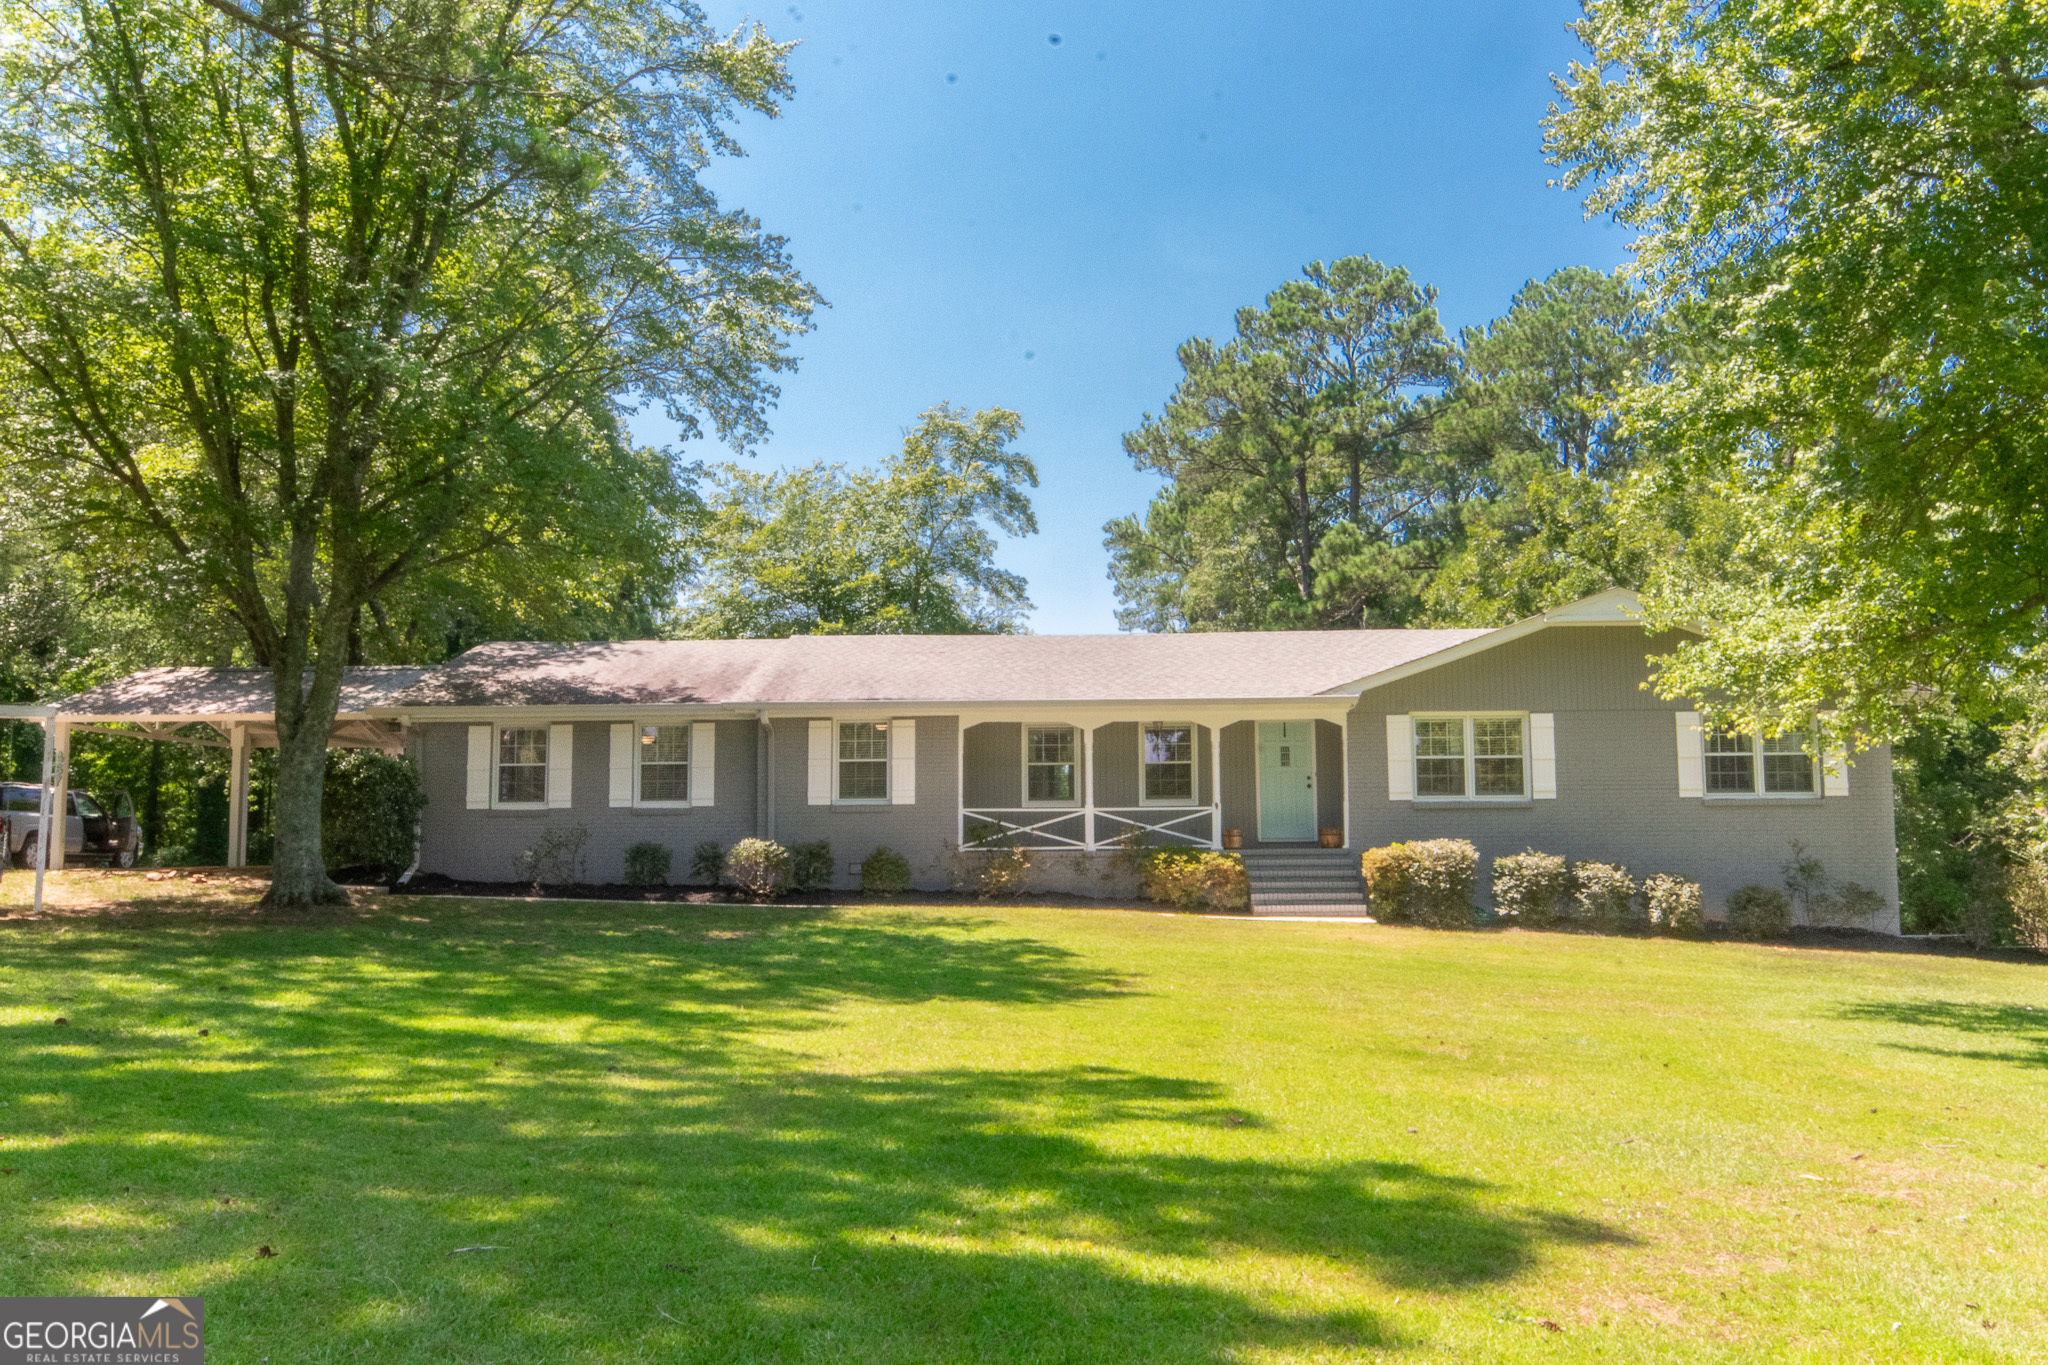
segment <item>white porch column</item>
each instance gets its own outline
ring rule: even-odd
[[[1095,727],[1091,722],[1081,725],[1084,774],[1084,845],[1089,852],[1097,849],[1096,820],[1094,739]]]
[[[227,865],[231,868],[245,867],[247,859],[248,788],[249,744],[246,724],[234,723],[230,732],[230,768],[228,799],[228,838]]]
[[[1220,755],[1221,725],[1212,724],[1208,727],[1210,731],[1210,741],[1211,833],[1211,849],[1220,851],[1222,847],[1222,834],[1220,810]]]
[[[65,849],[68,827],[68,779],[69,757],[68,747],[70,724],[61,720],[52,720],[45,748],[46,761],[50,763],[51,779],[44,785],[51,798],[50,813],[38,841],[49,851],[43,860],[51,870],[65,867]]]
[[[1343,849],[1351,849],[1351,784],[1349,778],[1349,765],[1351,757],[1350,742],[1350,723],[1351,713],[1347,709],[1340,722],[1341,737],[1340,742],[1341,757],[1340,774],[1343,782],[1342,794]]]

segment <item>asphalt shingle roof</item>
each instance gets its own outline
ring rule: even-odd
[[[72,716],[269,716],[274,706],[273,674],[265,668],[162,667],[147,669],[57,702],[61,714]],[[417,683],[429,670],[424,667],[356,666],[345,668],[339,710],[341,714],[359,714],[383,702],[385,698]]]
[[[1335,631],[1073,636],[816,636],[766,640],[639,641],[572,645],[493,643],[472,649],[380,702],[379,709],[422,709],[442,706],[963,702],[1180,701],[1310,697],[1491,633],[1485,630],[1341,630]]]

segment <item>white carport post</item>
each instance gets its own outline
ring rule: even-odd
[[[62,869],[65,865],[67,827],[70,723],[53,716],[49,723],[45,752],[47,765],[44,789],[48,799],[48,808],[44,814],[40,844],[45,851],[42,862],[50,869]]]
[[[228,838],[227,865],[231,868],[243,868],[247,863],[247,847],[249,754],[249,736],[246,724],[237,721],[230,727],[230,770],[228,804]]]
[[[38,851],[33,902],[35,913],[41,913],[44,897],[44,875],[49,862],[51,815],[53,806],[52,779],[57,762],[56,752],[58,731],[56,707],[51,706],[0,706],[0,718],[42,721],[44,738],[37,833]],[[6,840],[0,838],[0,857],[7,856]],[[61,836],[57,841],[61,850]]]

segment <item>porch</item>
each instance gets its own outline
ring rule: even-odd
[[[1320,716],[1296,703],[1291,714],[1218,715],[1163,720],[1097,715],[961,716],[959,846],[966,849],[999,847],[1097,852],[1135,841],[1221,849],[1232,831],[1246,850],[1316,847],[1322,830],[1337,830],[1341,847],[1349,847],[1346,714],[1329,707]]]

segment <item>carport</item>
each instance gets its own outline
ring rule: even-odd
[[[249,757],[253,749],[277,747],[273,673],[263,668],[162,667],[145,670],[43,707],[0,708],[0,715],[41,720],[46,726],[42,862],[55,869],[64,866],[63,840],[48,837],[53,815],[66,809],[71,735],[94,734],[224,748],[229,752],[228,867],[247,865]],[[338,711],[328,746],[402,753],[405,736],[400,723],[363,714],[424,676],[425,667],[355,666],[345,668]]]

